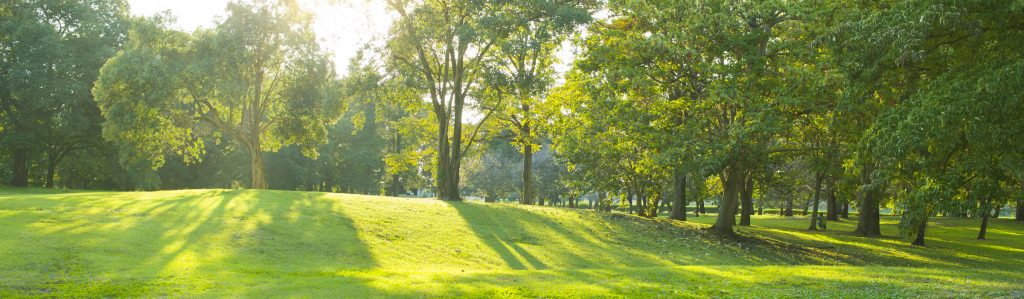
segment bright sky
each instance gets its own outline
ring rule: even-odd
[[[337,1],[345,4],[330,4],[323,0],[299,0],[305,9],[316,14],[314,28],[322,46],[334,53],[334,60],[339,73],[345,73],[348,62],[362,46],[369,42],[379,45],[383,40],[394,17],[386,9],[383,1]],[[190,31],[199,27],[212,27],[215,20],[224,16],[228,0],[128,0],[133,15],[149,15],[168,10],[177,17],[176,27],[180,30]]]

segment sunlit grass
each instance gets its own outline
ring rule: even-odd
[[[526,207],[506,204],[452,203],[431,200],[301,192],[230,190],[200,190],[145,192],[60,192],[45,189],[0,189],[0,296],[179,296],[186,297],[307,295],[313,297],[363,296],[582,297],[604,296],[739,297],[961,297],[1024,296],[1024,237],[1024,225],[1008,220],[993,221],[988,241],[977,241],[974,220],[938,219],[929,232],[929,247],[914,247],[897,238],[864,239],[850,235],[855,221],[831,222],[828,231],[806,232],[806,217],[755,216],[753,227],[738,230],[756,239],[722,240],[704,230],[714,217],[691,218],[692,224],[546,207]],[[882,232],[893,237],[896,219],[886,218]]]

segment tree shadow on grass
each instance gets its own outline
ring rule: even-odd
[[[484,204],[468,202],[452,202],[448,204],[454,208],[476,236],[504,261],[508,268],[517,270],[532,269],[566,269],[599,268],[611,266],[632,267],[647,267],[703,264],[712,265],[742,265],[761,264],[773,262],[752,254],[737,244],[720,242],[717,238],[703,235],[703,231],[690,228],[681,228],[670,224],[628,216],[617,217],[609,215],[584,211],[577,212],[545,207],[528,207],[498,204]],[[596,224],[600,227],[586,227]]]
[[[470,204],[459,202],[454,202],[450,205],[455,208],[463,219],[470,227],[478,238],[502,258],[508,267],[516,270],[535,269],[547,269],[546,265],[518,244],[520,242],[530,242],[530,236],[524,235],[521,227],[506,224],[512,219],[505,219],[504,223],[501,219],[496,219],[494,211],[490,209],[486,209]]]
[[[351,220],[329,200],[321,200],[318,194],[288,192],[233,190],[209,190],[205,191],[174,191],[145,193],[144,199],[137,193],[88,192],[51,195],[0,194],[0,235],[6,236],[0,245],[0,261],[5,266],[0,272],[0,291],[0,298],[9,295],[80,296],[192,296],[216,289],[221,282],[216,278],[231,277],[233,273],[254,275],[241,275],[255,288],[280,275],[327,272],[342,269],[366,269],[374,266],[374,260],[357,235]],[[348,285],[354,288],[368,288],[360,281],[349,280]]]

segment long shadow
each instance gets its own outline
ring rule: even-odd
[[[260,280],[283,275],[304,275],[348,269],[366,269],[375,266],[372,256],[357,235],[351,220],[329,200],[320,199],[317,195],[289,192],[230,190],[163,192],[143,193],[145,198],[136,193],[91,192],[37,195],[15,192],[0,192],[0,244],[0,252],[10,250],[11,255],[0,254],[0,297],[19,295],[87,297],[106,296],[192,296],[216,289],[217,279],[227,273],[234,279],[242,279],[256,291],[267,285]],[[347,279],[345,285],[353,288],[370,290],[363,280]]]
[[[502,258],[509,268],[520,270],[533,269],[547,269],[546,265],[516,243],[522,239],[517,240],[510,238],[517,233],[523,233],[523,228],[512,225],[507,221],[503,222],[496,219],[493,209],[482,209],[470,203],[458,202],[448,203],[457,210],[459,214],[470,227],[478,238]],[[503,240],[501,236],[506,236],[507,240]]]
[[[525,207],[496,204],[453,202],[448,204],[456,209],[475,235],[504,261],[510,269],[569,269],[598,268],[610,266],[647,267],[703,264],[708,265],[745,265],[777,263],[780,258],[764,259],[751,253],[740,244],[724,243],[710,236],[699,235],[697,230],[678,228],[671,224],[628,216],[618,217],[582,211],[575,213],[547,207]],[[541,251],[531,252],[527,249],[536,248]],[[561,214],[554,218],[548,213]],[[683,241],[691,244],[671,243]]]

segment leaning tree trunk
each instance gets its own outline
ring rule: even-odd
[[[718,215],[715,223],[712,228],[712,230],[722,235],[729,236],[734,236],[735,234],[733,227],[735,223],[735,211],[739,203],[739,195],[741,187],[741,183],[744,178],[741,170],[736,167],[728,167],[721,176],[723,185],[723,194],[720,202]]]
[[[28,160],[28,154],[27,150],[21,149],[14,149],[12,152],[12,173],[11,186],[20,187],[24,187],[28,186],[28,177],[29,173]]]
[[[669,218],[676,220],[686,221],[686,174],[681,167],[677,167],[674,173],[672,205],[672,212]]]
[[[822,182],[825,176],[819,172],[815,175],[815,181],[813,198],[812,203],[813,212],[812,212],[810,217],[811,221],[810,225],[808,229],[813,231],[818,229],[816,225],[819,217],[818,213],[820,201],[820,194]]]

